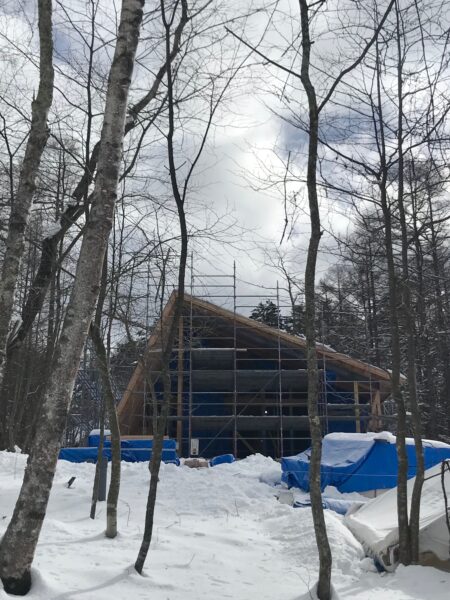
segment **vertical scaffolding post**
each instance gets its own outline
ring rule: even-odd
[[[148,343],[149,337],[149,309],[150,287],[150,261],[148,261],[147,265],[146,298],[145,333],[146,339],[146,343]],[[147,420],[146,416],[147,398],[147,378],[144,372],[143,385],[143,399],[142,408],[143,412],[142,425],[142,435],[145,435],[147,433],[146,428],[146,424]],[[147,361],[147,353],[145,349],[144,351],[143,358],[144,356],[143,367],[144,370],[148,368]],[[155,433],[152,429],[152,436]]]
[[[191,253],[191,266],[190,289],[190,316],[189,323],[190,321],[189,332],[189,388],[188,423],[188,447],[187,452],[189,457],[191,454],[192,426],[192,378],[192,350],[193,328],[193,295],[194,283],[193,260],[193,253]]]
[[[366,309],[366,305],[364,302],[364,319],[365,323],[366,343],[365,349],[366,351],[365,358],[366,356],[366,363],[370,364],[371,359],[369,343],[369,333],[368,326],[369,316]],[[372,383],[372,374],[369,370],[369,399],[368,403],[369,409],[369,415],[371,415],[373,411],[373,404],[372,400],[373,396]],[[374,422],[372,416],[365,422],[365,426],[364,428],[365,432],[370,431]],[[370,244],[369,246],[369,253],[370,251]]]
[[[236,297],[236,264],[234,260],[233,265],[233,313],[234,317],[233,322],[233,342],[234,346],[233,357],[233,371],[234,375],[233,396],[233,452],[235,457],[237,458],[237,439],[238,435],[237,428],[237,335],[236,312],[236,306],[237,302]]]
[[[280,452],[279,457],[282,458],[284,450],[283,437],[283,414],[282,391],[282,380],[281,357],[281,335],[280,337],[281,329],[280,300],[279,295],[279,284],[277,280],[276,295],[277,293],[277,319],[278,337],[277,341],[278,351],[278,390],[279,404],[280,426]]]
[[[180,315],[178,337],[178,355],[177,364],[178,368],[177,383],[177,432],[178,452],[182,453],[182,442],[183,424],[182,420],[183,406],[183,395],[184,373],[184,321],[183,316]]]
[[[323,387],[324,409],[324,421],[323,428],[325,433],[328,433],[328,410],[327,387],[327,379],[326,364],[325,347],[324,349],[325,342],[324,321],[324,317],[323,304],[322,302],[321,313],[321,338],[322,348],[323,370]]]
[[[361,428],[359,398],[359,383],[358,381],[354,381],[354,391],[355,417],[355,429],[357,433],[361,433]]]

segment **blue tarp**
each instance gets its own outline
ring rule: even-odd
[[[152,448],[153,444],[153,439],[149,438],[147,439],[121,439],[121,448]],[[96,432],[99,430],[94,430],[88,437],[88,447],[97,448],[100,442],[100,435]],[[168,438],[163,440],[163,448],[176,450],[176,440]],[[104,439],[104,446],[106,448],[111,447],[111,439]],[[110,436],[109,429],[104,436]]]
[[[212,467],[216,466],[220,464],[230,464],[234,462],[235,462],[235,458],[233,454],[223,454],[225,455],[220,455],[213,458],[209,461],[210,466]]]
[[[121,440],[121,460],[127,462],[147,462],[151,459],[152,451],[152,439],[146,440]],[[59,455],[59,459],[76,463],[87,462],[95,463],[97,461],[98,445],[91,445],[96,441],[89,439],[90,447],[66,448],[61,448]],[[172,439],[165,439],[163,442],[162,461],[166,463],[170,463],[179,464],[179,459],[176,450],[176,441]],[[103,455],[109,462],[111,459],[111,444],[109,440],[105,440],[105,446],[103,451]],[[100,436],[89,436],[95,438]]]
[[[89,462],[94,463],[97,461],[98,449],[94,447],[84,447],[80,448],[61,448],[58,459],[78,463],[85,462]]]
[[[377,435],[373,434],[330,434],[323,439],[321,470],[321,484],[322,490],[328,485],[336,487],[340,492],[360,492],[372,490],[394,488],[397,484],[397,456],[394,436],[385,433]],[[282,480],[290,487],[297,487],[309,492],[309,464],[311,449],[292,457],[282,458]],[[424,441],[424,448],[425,470],[450,457],[450,446]],[[407,445],[408,467],[408,478],[415,476],[416,470],[415,448],[412,440],[408,440]]]
[[[88,439],[88,446],[91,447],[98,447],[100,442],[100,436],[99,431],[101,430],[94,430],[89,434]],[[105,436],[110,435],[110,431],[109,430],[105,430]]]

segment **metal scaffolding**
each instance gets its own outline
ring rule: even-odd
[[[192,263],[188,291],[170,366],[172,377],[172,404],[166,434],[177,439],[180,455],[208,455],[230,452],[239,457],[257,452],[276,457],[299,452],[309,445],[310,438],[307,408],[307,377],[305,348],[298,343],[300,337],[287,334],[282,328],[281,315],[293,307],[283,301],[279,287],[240,294],[237,285],[236,264],[231,274],[195,276]],[[318,362],[319,384],[319,413],[324,433],[331,431],[362,431],[380,426],[381,383],[373,378],[369,367],[367,377],[333,363],[332,349],[322,352]],[[132,418],[127,433],[152,434],[152,416],[147,409],[153,404],[148,400],[147,377],[141,377],[140,389],[134,383],[133,394],[144,396],[141,400],[134,398],[135,415],[141,424],[138,430]],[[276,308],[277,317],[272,329],[258,327],[256,322],[243,317],[261,301],[271,301]],[[160,373],[157,366],[147,366],[147,374],[154,382],[157,390]],[[318,343],[324,343],[322,330]]]

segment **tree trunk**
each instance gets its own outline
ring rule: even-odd
[[[106,537],[113,538],[117,536],[117,506],[120,489],[121,469],[121,453],[120,430],[116,408],[114,394],[111,377],[108,353],[104,344],[100,329],[103,309],[107,288],[107,279],[108,271],[107,260],[105,256],[102,276],[101,287],[98,300],[95,318],[91,324],[90,332],[90,336],[94,346],[101,378],[103,391],[103,406],[107,408],[109,425],[111,436],[111,475],[107,501],[107,514]]]
[[[319,116],[315,89],[310,79],[310,54],[311,46],[307,0],[300,0],[302,41],[301,81],[307,95],[309,111],[309,145],[308,152],[307,185],[311,229],[305,274],[305,326],[308,378],[308,412],[311,436],[310,481],[310,492],[312,513],[320,563],[317,593],[319,600],[331,600],[331,578],[332,556],[327,534],[321,495],[321,468],[322,434],[318,408],[319,385],[315,333],[315,280],[317,256],[321,235],[320,216],[317,193],[317,171]]]
[[[37,177],[42,155],[46,146],[49,133],[47,123],[48,113],[52,103],[53,95],[54,72],[53,65],[52,8],[52,0],[38,0],[38,23],[40,47],[39,74],[39,82],[38,93],[32,104],[31,126],[19,178],[17,193],[11,200],[11,212],[9,220],[6,248],[1,274],[0,285],[0,386],[3,376],[8,338],[13,317],[15,296],[20,267],[25,247],[25,235],[31,212]],[[6,428],[12,427],[12,423],[6,422]]]
[[[109,426],[111,433],[111,475],[107,501],[107,514],[106,537],[113,538],[117,536],[117,506],[120,489],[121,471],[121,452],[120,431],[109,367],[109,363],[105,346],[102,339],[98,323],[92,323],[90,333],[91,338],[93,342],[98,362],[101,377],[104,399],[108,413]]]
[[[387,167],[382,94],[381,72],[382,68],[379,47],[376,43],[376,85],[377,103],[375,107],[378,120],[376,126],[378,130],[377,144],[379,148],[380,158],[380,173],[378,184],[385,231],[384,239],[388,276],[389,302],[389,317],[391,336],[392,358],[392,372],[391,376],[392,394],[397,410],[397,428],[396,443],[398,462],[397,495],[397,508],[398,516],[400,561],[404,564],[410,564],[410,549],[407,494],[407,476],[408,466],[406,450],[406,410],[401,389],[401,365],[400,342],[398,312],[398,288],[392,234],[392,214],[387,192],[388,167]]]
[[[150,466],[151,478],[147,503],[144,532],[143,538],[135,565],[136,571],[141,574],[148,552],[152,538],[157,489],[162,455],[164,433],[172,399],[170,365],[170,361],[175,338],[178,330],[184,302],[186,268],[188,253],[188,233],[184,205],[188,179],[185,180],[183,192],[180,192],[177,176],[177,168],[175,162],[173,140],[175,129],[175,107],[173,95],[173,85],[170,48],[170,35],[171,21],[166,19],[164,0],[161,1],[162,19],[165,29],[169,124],[167,138],[167,145],[169,168],[172,190],[177,209],[181,238],[181,249],[178,270],[178,291],[174,307],[173,316],[166,339],[161,328],[161,369],[163,384],[163,405],[157,422],[157,401],[153,385],[149,386],[152,391],[154,410],[154,433],[152,457]],[[187,20],[188,16],[187,0],[181,0],[181,21]],[[190,169],[191,173],[204,146],[202,142],[199,152]],[[209,129],[208,125],[202,141],[205,140]]]
[[[103,457],[104,443],[105,421],[105,402],[103,401],[102,403],[100,419],[100,437],[97,455],[97,460],[96,464],[93,488],[92,493],[90,515],[90,519],[95,519],[96,514],[96,510],[98,499],[99,494],[100,478],[100,474],[102,463]]]
[[[447,416],[446,431],[448,436],[450,433],[450,351],[448,340],[448,310],[446,310],[444,301],[445,287],[441,285],[442,273],[438,252],[438,237],[434,220],[433,201],[432,203],[431,191],[428,191],[427,198],[430,217],[431,246],[434,281],[434,293],[436,306],[437,326],[440,333],[438,348],[442,363],[444,365],[443,374],[443,386],[441,394],[441,409]]]
[[[424,480],[424,462],[421,432],[420,410],[417,397],[416,374],[416,359],[415,326],[412,311],[411,292],[410,294],[409,241],[404,202],[404,161],[403,138],[403,62],[400,9],[397,1],[395,7],[396,18],[397,64],[397,83],[398,121],[397,136],[398,158],[398,191],[397,200],[401,232],[402,280],[402,308],[407,350],[407,363],[408,393],[413,423],[416,461],[416,475],[412,493],[409,526],[409,534],[400,546],[400,559],[403,564],[418,563],[419,557],[419,534],[421,493]],[[408,537],[410,548],[406,549],[403,545],[408,542]],[[402,479],[407,478],[407,473],[401,473]],[[405,491],[399,489],[398,493],[404,495]],[[399,467],[401,458],[403,462],[403,456],[399,456]],[[402,445],[406,443],[405,440],[400,440]],[[397,439],[401,433],[397,432]],[[400,444],[398,449],[402,450]]]
[[[171,390],[170,386],[171,382],[170,374],[165,365],[162,368],[162,373],[164,392],[164,399],[160,414],[157,420],[157,428],[153,430],[153,437],[152,456],[149,468],[151,477],[146,509],[144,533],[143,538],[135,565],[136,571],[141,575],[146,559],[152,538],[157,491],[162,455],[164,436],[165,429],[170,406]],[[156,408],[157,402],[155,398],[153,403]]]
[[[87,222],[78,260],[74,284],[55,357],[55,363],[45,396],[39,424],[32,447],[23,483],[13,515],[0,545],[0,575],[7,593],[25,595],[31,587],[31,577],[30,570],[47,506],[77,370],[98,296],[103,262],[109,236],[112,226],[121,158],[127,103],[143,12],[144,0],[123,0],[117,42],[109,77],[92,208]]]

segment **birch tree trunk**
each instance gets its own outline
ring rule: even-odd
[[[70,401],[82,351],[86,339],[98,296],[103,262],[109,236],[112,226],[121,158],[128,97],[143,13],[144,0],[123,0],[117,42],[109,77],[96,178],[92,206],[85,229],[76,271],[75,279],[59,343],[55,355],[55,364],[48,385],[37,431],[32,447],[21,490],[10,522],[0,545],[0,575],[7,593],[25,595],[31,587],[31,566],[45,515]]]
[[[36,185],[36,180],[41,160],[49,134],[47,120],[53,97],[54,72],[53,64],[52,15],[52,0],[38,0],[38,23],[40,47],[39,74],[39,83],[38,92],[32,104],[31,126],[19,178],[17,193],[11,200],[11,207],[6,244],[6,250],[2,267],[0,283],[0,387],[3,377],[7,345],[14,309],[14,303],[18,277],[25,246],[25,234],[31,212]]]

